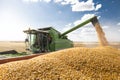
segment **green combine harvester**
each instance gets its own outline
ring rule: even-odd
[[[61,34],[60,32],[51,27],[45,28],[41,28],[37,30],[32,29],[31,31],[30,29],[28,30],[23,31],[28,34],[26,35],[28,35],[26,41],[25,39],[27,46],[27,50],[29,50],[34,53],[37,53],[50,52],[63,49],[68,48],[74,47],[73,46],[73,42],[67,38],[66,34],[67,34],[87,24],[90,22],[92,22],[93,26],[94,25],[99,22],[98,21],[98,20],[96,16],[93,17],[85,21],[69,30]]]

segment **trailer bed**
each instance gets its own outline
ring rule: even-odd
[[[40,54],[35,54],[23,56],[19,57],[7,58],[1,58],[0,60],[0,64],[3,64],[9,62],[17,61],[30,59],[41,55],[48,54],[46,53],[38,53]]]

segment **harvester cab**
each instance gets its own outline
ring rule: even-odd
[[[72,47],[72,41],[68,40],[66,36],[65,36],[61,38],[59,37],[61,37],[60,32],[59,32],[53,28],[52,27],[49,27],[45,28],[41,28],[37,30],[32,30],[34,29],[30,30],[30,29],[23,32],[27,33],[28,37],[27,38],[28,43],[27,41],[28,45],[27,43],[28,47],[27,45],[28,50],[32,51],[33,53],[44,52],[49,52],[62,49],[70,47]],[[64,43],[64,47],[63,45]]]
[[[93,26],[94,25],[97,23],[98,23],[97,17],[95,16],[85,21],[69,30],[61,34],[60,32],[51,27],[45,28],[41,28],[36,30],[32,29],[33,30],[28,29],[30,30],[26,30],[23,32],[27,33],[28,37],[28,46],[27,48],[34,53],[49,52],[50,52],[62,49],[73,47],[73,42],[67,38],[66,34],[67,34],[87,24],[90,22],[92,22]]]

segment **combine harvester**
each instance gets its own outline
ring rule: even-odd
[[[101,27],[100,26],[98,20],[96,16],[95,16],[91,18],[78,25],[63,33],[62,34],[58,31],[51,27],[45,28],[41,28],[37,30],[30,30],[30,29],[23,32],[27,33],[27,35],[28,35],[26,40],[28,44],[27,45],[27,50],[29,50],[34,53],[49,52],[50,52],[63,49],[73,47],[73,42],[67,38],[66,34],[67,34],[81,27],[82,27],[90,22],[92,22],[92,23],[95,27],[100,41],[101,45],[105,46],[107,42],[107,41],[104,36],[104,34]],[[101,40],[101,36],[105,38],[103,38]],[[99,28],[96,28],[97,27]]]
[[[27,46],[27,50],[31,51],[33,53],[42,53],[40,54],[35,54],[27,56],[22,57],[12,58],[0,60],[0,64],[2,64],[8,62],[22,60],[29,59],[43,54],[47,52],[47,53],[50,52],[63,49],[69,48],[73,47],[73,42],[67,38],[66,34],[67,34],[81,27],[82,27],[87,24],[91,22],[92,22],[93,26],[94,24],[95,29],[96,29],[100,44],[103,46],[107,46],[108,44],[106,39],[105,36],[104,32],[103,32],[101,27],[100,26],[100,25],[96,16],[93,17],[85,21],[69,30],[61,34],[60,32],[51,27],[38,29],[39,30],[32,30],[34,29],[30,30],[31,29],[23,31],[28,34],[26,35],[28,35],[26,40]]]

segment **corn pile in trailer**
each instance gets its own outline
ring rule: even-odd
[[[8,63],[0,65],[0,80],[72,80],[70,79],[75,80],[120,80],[120,50],[108,46],[106,47],[87,48],[82,47],[74,48],[67,49],[49,53],[49,54],[44,55],[33,58],[28,60],[18,61]]]

